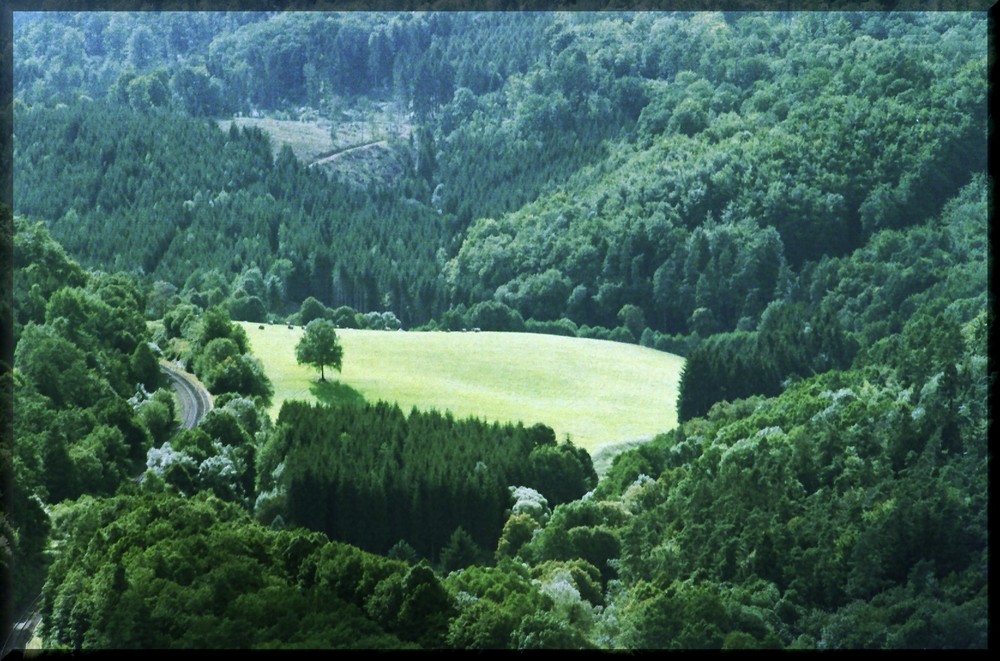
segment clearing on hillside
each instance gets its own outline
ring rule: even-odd
[[[343,373],[329,372],[327,384],[320,384],[317,370],[296,364],[294,349],[302,335],[303,328],[243,322],[254,355],[260,359],[276,390],[270,413],[275,418],[283,401],[290,399],[329,401],[392,401],[408,412],[412,407],[450,411],[453,415],[502,422],[544,423],[554,429],[559,440],[569,439],[594,455],[604,446],[645,438],[676,427],[676,405],[680,375],[684,358],[642,347],[612,342],[534,334],[485,332],[479,333],[404,332],[337,330],[344,352]]]
[[[407,140],[413,129],[405,115],[394,103],[363,103],[363,107],[346,109],[337,112],[338,120],[318,116],[317,110],[302,108],[299,119],[280,119],[269,117],[240,117],[218,120],[217,124],[224,131],[228,131],[231,125],[243,128],[250,126],[259,128],[270,136],[275,157],[283,146],[288,145],[298,160],[307,165],[318,167],[346,183],[365,187],[377,181],[392,181],[404,176],[406,168],[388,144],[392,139]]]

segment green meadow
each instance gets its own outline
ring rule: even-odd
[[[297,364],[293,351],[303,332],[300,327],[243,323],[253,350],[272,382],[276,392],[269,413],[275,418],[283,402],[292,399],[337,403],[386,400],[398,403],[405,412],[413,408],[449,411],[456,417],[471,417],[500,422],[544,423],[554,429],[560,441],[568,437],[595,456],[603,447],[643,439],[677,426],[676,404],[680,374],[684,361],[681,357],[638,346],[612,342],[534,334],[484,332],[478,333],[404,332],[337,330],[344,351],[343,372],[326,369],[327,383],[320,383],[318,370]]]

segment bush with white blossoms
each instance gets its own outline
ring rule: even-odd
[[[551,512],[546,498],[539,492],[529,487],[519,486],[510,486],[509,489],[515,502],[511,509],[511,514],[528,514],[540,525],[544,525],[549,519]]]

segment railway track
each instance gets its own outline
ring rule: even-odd
[[[165,362],[160,362],[161,369],[171,381],[181,406],[181,429],[193,429],[198,423],[215,405],[212,396],[194,376],[179,370]]]

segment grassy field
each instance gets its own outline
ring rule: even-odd
[[[331,138],[329,122],[304,122],[263,118],[242,117],[232,120],[220,120],[218,123],[221,129],[227,132],[232,122],[241,128],[252,126],[260,128],[271,136],[273,153],[277,154],[281,147],[288,144],[299,161],[310,162],[323,153],[335,148]]]
[[[435,333],[338,330],[344,353],[343,373],[327,370],[327,383],[320,384],[317,370],[296,364],[293,350],[303,332],[301,328],[243,323],[255,355],[261,360],[276,390],[270,414],[276,416],[283,401],[291,399],[331,402],[383,400],[397,402],[407,413],[412,407],[449,411],[457,417],[475,416],[490,421],[521,421],[527,425],[542,422],[555,429],[559,441],[567,437],[595,455],[603,448],[646,437],[676,427],[676,401],[683,358],[634,345],[533,334],[495,333]]]

